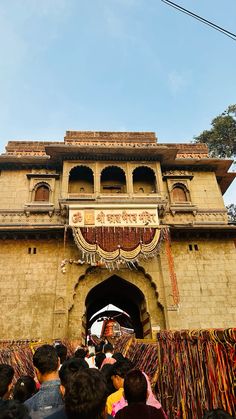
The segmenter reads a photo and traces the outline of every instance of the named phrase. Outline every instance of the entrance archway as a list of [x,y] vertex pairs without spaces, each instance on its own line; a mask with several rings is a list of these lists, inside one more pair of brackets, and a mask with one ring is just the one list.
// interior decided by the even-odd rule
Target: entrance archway
[[[117,270],[112,273],[106,269],[97,267],[89,267],[84,274],[79,277],[74,287],[73,296],[68,315],[68,338],[73,339],[81,339],[85,342],[88,330],[94,320],[94,314],[111,304],[126,312],[130,316],[123,316],[123,324],[125,328],[129,318],[131,319],[132,327],[135,331],[136,338],[152,338],[152,327],[163,329],[165,328],[165,319],[163,306],[158,302],[158,293],[157,288],[150,275],[146,273],[142,267],[137,267],[137,269],[132,271],[127,269]],[[113,312],[105,314],[113,316]]]
[[116,275],[112,275],[112,276],[93,288],[88,294],[85,303],[86,307],[87,329],[89,329],[94,321],[93,315],[109,304],[113,304],[129,314],[131,320],[126,316],[119,316],[119,322],[121,326],[133,328],[137,338],[143,338],[143,329],[141,321],[141,307],[144,301],[144,295],[135,285],[131,284],[120,277]]

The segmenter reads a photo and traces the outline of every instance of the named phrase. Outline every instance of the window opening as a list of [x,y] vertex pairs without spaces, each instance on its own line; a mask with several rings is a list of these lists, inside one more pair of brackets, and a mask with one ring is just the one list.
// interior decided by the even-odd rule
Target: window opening
[[115,166],[109,166],[104,169],[101,174],[101,188],[102,192],[115,194],[116,193],[126,193],[126,180],[124,171],[120,168]]
[[173,188],[172,193],[172,197],[174,202],[186,202],[187,200],[187,196],[185,191],[182,187],[178,186],[177,186]]
[[134,169],[133,174],[133,187],[134,193],[143,193],[147,194],[156,193],[157,190],[156,185],[156,177],[154,171],[150,168],[145,166],[141,166]]
[[69,178],[68,192],[71,194],[89,194],[94,193],[94,178],[92,169],[86,166],[76,166],[70,171]]
[[192,251],[193,249],[193,248],[192,244],[189,244],[189,250]]
[[49,187],[46,185],[42,185],[38,187],[35,192],[35,201],[49,201]]
[[195,251],[198,251],[199,249],[197,244],[194,244],[194,247]]

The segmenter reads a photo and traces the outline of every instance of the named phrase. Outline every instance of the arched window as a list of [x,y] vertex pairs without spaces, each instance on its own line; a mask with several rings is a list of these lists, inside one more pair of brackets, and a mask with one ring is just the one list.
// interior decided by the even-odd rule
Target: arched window
[[49,200],[49,187],[45,184],[40,184],[35,191],[35,201],[39,201],[48,202]]
[[156,193],[157,190],[156,185],[156,177],[154,171],[150,168],[146,166],[141,166],[134,169],[133,174],[133,189],[136,194],[143,193],[147,194]]
[[70,171],[69,180],[68,192],[71,194],[90,194],[94,193],[94,177],[92,169],[86,166],[76,166]]
[[126,179],[124,171],[119,167],[115,166],[111,166],[104,168],[101,174],[101,192],[104,193],[109,194],[122,193],[126,193]]
[[172,198],[173,202],[188,202],[187,195],[185,188],[179,185],[176,185],[172,190]]

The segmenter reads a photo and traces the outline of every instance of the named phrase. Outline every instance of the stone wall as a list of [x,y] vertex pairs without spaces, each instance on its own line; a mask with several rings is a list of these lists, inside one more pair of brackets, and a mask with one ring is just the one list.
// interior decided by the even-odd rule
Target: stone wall
[[236,256],[234,240],[203,240],[189,239],[189,241],[172,242],[172,249],[180,296],[180,305],[178,311],[171,313],[171,319],[169,319],[169,327],[173,329],[215,328],[213,327],[222,328],[234,327],[236,323]]
[[[175,269],[179,291],[179,306],[175,307],[173,303],[173,293],[164,245],[159,257],[142,263],[139,271],[124,268],[119,271],[111,272],[104,268],[98,268],[90,273],[86,274],[88,266],[68,265],[66,274],[61,273],[60,265],[64,255],[63,240],[24,240],[1,240],[0,255],[1,270],[0,275],[0,288],[1,310],[0,318],[1,338],[10,339],[16,338],[46,339],[62,337],[80,338],[82,330],[82,318],[86,311],[85,300],[90,290],[107,279],[114,274],[136,286],[143,292],[152,327],[158,326],[173,329],[193,328],[234,327],[236,320],[236,305],[235,301],[236,289],[236,265],[235,246],[233,240],[205,240],[173,241],[172,248]],[[73,243],[68,241],[66,245],[66,257],[77,258],[78,251]],[[164,318],[163,318],[158,304],[163,307]],[[188,246],[192,244],[192,251]],[[199,246],[197,251],[194,246]]]
[[[8,155],[13,158],[13,166],[4,166],[0,173],[0,293],[1,305],[0,322],[1,338],[10,339],[46,339],[64,337],[76,338],[81,336],[86,315],[86,299],[90,290],[106,281],[111,275],[115,274],[128,283],[138,288],[145,297],[139,307],[141,320],[148,320],[150,315],[150,327],[178,329],[186,328],[229,327],[234,326],[236,319],[235,297],[236,293],[236,258],[234,240],[224,237],[216,239],[211,238],[210,227],[222,227],[227,230],[227,216],[221,192],[214,172],[203,170],[193,164],[185,169],[168,167],[162,172],[160,161],[81,161],[69,159],[58,165],[46,167],[45,147],[55,143],[9,142],[7,149]],[[110,273],[105,267],[90,271],[87,265],[68,263],[66,273],[62,273],[60,266],[63,259],[74,260],[79,259],[79,252],[68,233],[65,249],[62,236],[64,224],[68,224],[68,206],[84,202],[91,203],[96,207],[96,203],[128,203],[155,204],[159,211],[159,217],[161,225],[193,227],[197,230],[207,228],[210,232],[207,239],[174,239],[171,247],[179,294],[179,305],[174,297],[173,279],[170,275],[170,266],[164,243],[161,249],[160,256],[140,262],[139,268],[132,271],[126,268]],[[94,193],[89,196],[70,198],[68,192],[69,172],[78,165],[87,166],[94,172]],[[126,193],[109,196],[102,193],[100,179],[102,170],[109,165],[119,167],[126,173]],[[157,193],[135,194],[133,188],[133,170],[141,165],[153,170],[157,186]],[[90,133],[88,141],[106,141],[110,134],[110,142],[124,141],[126,145],[138,139],[148,143],[144,146],[156,147],[156,140],[152,133],[127,134]],[[48,183],[50,191],[50,202],[34,202],[34,190],[40,182]],[[30,161],[28,168],[24,165],[18,167],[14,161],[15,156],[29,156],[45,156],[38,167]],[[187,202],[173,202],[172,191],[175,182],[183,185],[186,190]],[[178,145],[180,156],[196,151],[203,154],[207,152],[206,147]],[[68,146],[75,141],[87,141],[85,133],[68,132],[65,139]],[[56,227],[60,233],[57,239],[54,232]],[[166,145],[166,150],[171,152],[172,145]],[[34,239],[28,238],[33,231]]]
[[60,262],[63,256],[63,241],[57,240],[1,240],[0,245],[0,295],[1,305],[0,322],[1,338],[13,339],[40,338],[51,338],[53,326],[53,315],[55,300],[55,293],[57,281],[57,277],[60,272]]

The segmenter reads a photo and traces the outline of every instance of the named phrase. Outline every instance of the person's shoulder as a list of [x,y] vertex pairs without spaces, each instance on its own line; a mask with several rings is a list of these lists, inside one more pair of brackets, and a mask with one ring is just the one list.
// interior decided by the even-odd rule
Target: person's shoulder
[[166,417],[162,409],[163,408],[157,409],[156,407],[148,405],[146,405],[147,410],[149,411],[152,416],[151,416],[152,418],[161,419],[166,419]]
[[122,417],[132,417],[144,417],[148,416],[151,419],[166,419],[166,417],[164,414],[162,409],[158,409],[155,407],[148,405],[144,403],[133,403],[129,405],[124,407],[116,413],[118,414],[114,417],[118,419]]
[[65,411],[64,406],[62,407],[52,414],[51,414],[44,419],[66,419],[67,417]]
[[123,395],[123,390],[124,392],[123,388],[119,388],[119,389],[109,395],[107,399],[110,400],[111,400],[115,399],[120,400],[120,399]]
[[4,406],[5,402],[6,401],[0,398],[0,407]]
[[25,405],[29,408],[31,407],[35,400],[37,400],[39,396],[39,393],[40,389],[39,391],[24,402],[24,406]]

